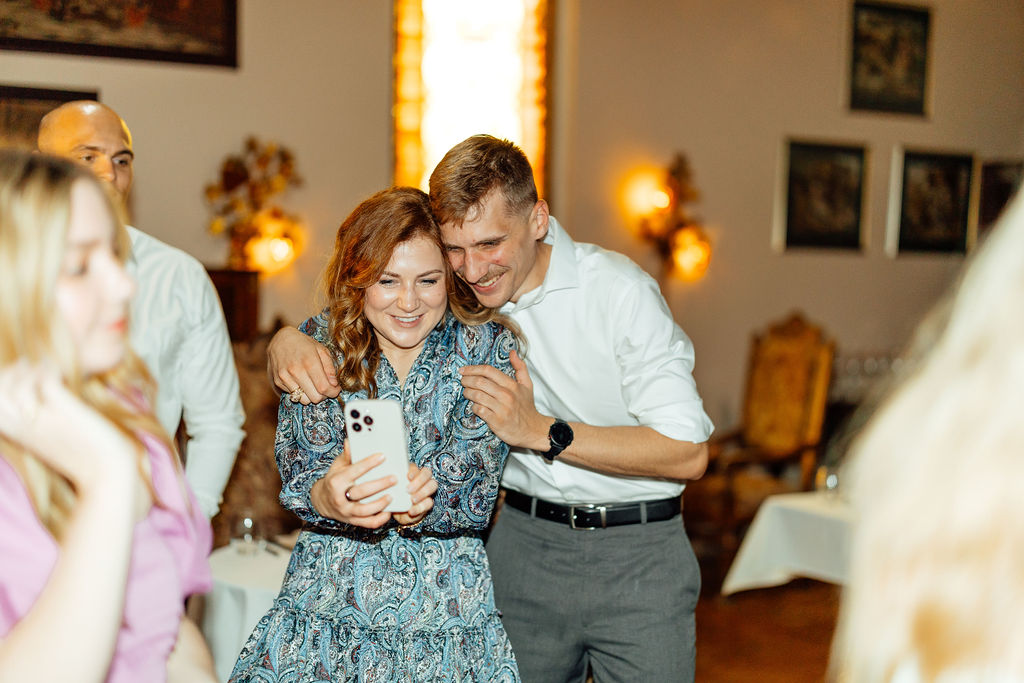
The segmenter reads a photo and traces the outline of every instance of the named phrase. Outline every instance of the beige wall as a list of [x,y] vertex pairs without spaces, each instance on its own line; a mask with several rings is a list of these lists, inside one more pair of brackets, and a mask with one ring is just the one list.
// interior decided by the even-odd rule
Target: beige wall
[[312,284],[332,247],[335,229],[357,202],[390,183],[390,82],[391,16],[389,3],[358,0],[304,0],[300,3],[271,0],[240,1],[238,70],[156,62],[0,52],[0,83],[19,85],[100,89],[100,99],[120,112],[132,129],[137,157],[133,195],[134,224],[212,265],[223,265],[227,255],[226,243],[204,231],[210,215],[203,198],[203,185],[216,179],[221,160],[229,153],[240,151],[245,137],[252,134],[292,147],[306,185],[282,197],[282,205],[303,215],[310,225],[308,246],[294,269],[265,280],[260,312],[265,325],[279,312],[289,321],[301,321],[312,309]]
[[[696,209],[709,225],[715,249],[708,275],[698,284],[673,283],[665,293],[681,325],[693,338],[697,351],[696,377],[709,413],[721,430],[737,419],[750,331],[799,307],[837,338],[841,352],[877,352],[901,346],[914,324],[956,274],[963,257],[937,256],[886,257],[883,250],[892,149],[899,144],[969,151],[985,157],[1024,153],[1024,4],[1016,0],[933,1],[932,115],[926,118],[849,112],[844,105],[850,2],[813,0],[633,1],[603,2],[581,0],[567,23],[578,26],[575,95],[564,168],[555,169],[570,180],[553,199],[553,211],[576,235],[626,253],[655,273],[657,265],[650,250],[629,236],[619,192],[628,169],[650,163],[667,164],[676,149],[687,154],[703,197]],[[769,244],[782,139],[788,136],[859,141],[870,147],[867,220],[868,246],[861,254],[831,251],[774,252]]]
[[[712,418],[725,429],[737,415],[749,332],[796,307],[821,320],[846,351],[883,351],[898,346],[961,265],[960,257],[923,256],[887,258],[882,250],[892,149],[897,143],[969,151],[985,157],[1024,154],[1024,6],[1017,0],[935,0],[933,6],[933,114],[926,119],[850,113],[844,107],[849,2],[838,0],[563,0],[557,75],[552,207],[576,238],[623,251],[653,271],[656,266],[647,248],[631,239],[618,195],[623,178],[634,165],[666,163],[676,149],[688,154],[703,196],[698,209],[711,228],[716,250],[708,276],[697,285],[672,284],[666,294],[677,318],[697,344],[697,378]],[[308,248],[292,271],[264,280],[263,322],[278,313],[295,322],[312,310],[312,285],[326,258],[337,224],[360,199],[390,182],[390,8],[385,0],[304,0],[300,3],[265,0],[240,1],[240,69],[8,52],[0,53],[0,83],[46,87],[99,88],[102,99],[124,115],[136,136],[135,224],[213,265],[224,261],[224,242],[206,234],[202,186],[214,177],[221,159],[252,133],[293,147],[307,185],[285,197],[283,205],[304,215],[311,227]],[[861,141],[871,148],[867,226],[870,244],[862,254],[811,252],[778,254],[769,247],[780,144],[785,136]]]

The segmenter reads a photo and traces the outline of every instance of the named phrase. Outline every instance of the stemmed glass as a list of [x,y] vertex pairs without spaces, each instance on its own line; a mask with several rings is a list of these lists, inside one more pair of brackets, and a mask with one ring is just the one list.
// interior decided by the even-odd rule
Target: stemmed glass
[[820,492],[825,492],[829,498],[834,498],[838,496],[839,492],[839,467],[836,465],[822,465],[816,470],[815,481],[815,489]]
[[251,509],[244,509],[239,514],[235,530],[236,545],[242,554],[253,554],[266,547],[267,542],[262,525]]

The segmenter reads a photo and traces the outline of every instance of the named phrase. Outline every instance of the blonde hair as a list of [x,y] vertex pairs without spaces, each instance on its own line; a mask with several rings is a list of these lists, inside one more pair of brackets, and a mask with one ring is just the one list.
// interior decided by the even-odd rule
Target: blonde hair
[[[106,199],[111,218],[117,225],[115,247],[123,260],[129,246],[118,209],[104,186],[86,170],[67,161],[46,155],[0,150],[0,293],[0,368],[18,361],[56,365],[69,390],[111,422],[138,445],[140,477],[153,493],[142,435],[149,435],[173,451],[170,441],[150,409],[156,388],[142,362],[129,352],[117,366],[100,374],[85,375],[78,364],[78,354],[56,304],[56,287],[64,253],[71,211],[72,186],[83,182],[93,184]],[[25,484],[39,519],[58,541],[75,505],[75,493],[70,483],[28,450],[0,435],[0,455],[14,467]]]
[[974,681],[982,672],[1024,677],[1024,496],[1020,490],[1024,472],[1024,194],[1019,193],[998,226],[972,259],[960,282],[920,329],[913,347],[922,353],[910,365],[909,375],[892,390],[853,447],[843,480],[854,504],[857,522],[851,553],[851,577],[843,599],[833,652],[832,675],[850,683],[889,681],[900,666],[916,666],[922,681],[932,681],[942,674],[966,673]]

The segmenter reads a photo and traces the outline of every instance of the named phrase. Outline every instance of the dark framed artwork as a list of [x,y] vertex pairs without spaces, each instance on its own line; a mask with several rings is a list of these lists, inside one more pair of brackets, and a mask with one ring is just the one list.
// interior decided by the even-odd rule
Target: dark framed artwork
[[981,167],[981,180],[978,223],[978,238],[983,237],[993,225],[1013,196],[1020,188],[1024,179],[1024,160],[996,161],[983,163]]
[[932,252],[965,253],[967,248],[974,161],[972,155],[935,153],[905,150],[903,154],[897,248],[899,252]]
[[861,227],[864,198],[864,183],[867,154],[864,146],[827,144],[792,140],[788,144],[787,178],[785,200],[785,247],[815,247],[857,249],[861,248]]
[[850,89],[850,109],[925,115],[930,22],[930,11],[925,8],[874,2],[856,1],[853,5]]
[[40,121],[45,114],[65,102],[77,100],[98,100],[98,90],[61,90],[27,87],[0,85],[0,147],[15,147],[25,149],[35,149],[37,132]]
[[237,0],[113,0],[85,2],[72,0],[4,0],[0,5],[0,49],[6,49],[230,66],[237,67]]

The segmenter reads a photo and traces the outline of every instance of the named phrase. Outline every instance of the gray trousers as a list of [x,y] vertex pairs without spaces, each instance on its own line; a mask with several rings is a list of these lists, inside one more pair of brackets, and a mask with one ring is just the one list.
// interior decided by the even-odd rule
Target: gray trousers
[[576,530],[554,522],[536,519],[505,505],[486,545],[494,583],[495,600],[516,656],[524,683],[584,681],[589,664],[595,683],[694,681],[695,660],[695,609],[700,590],[699,567],[679,516],[666,521],[593,530]]

